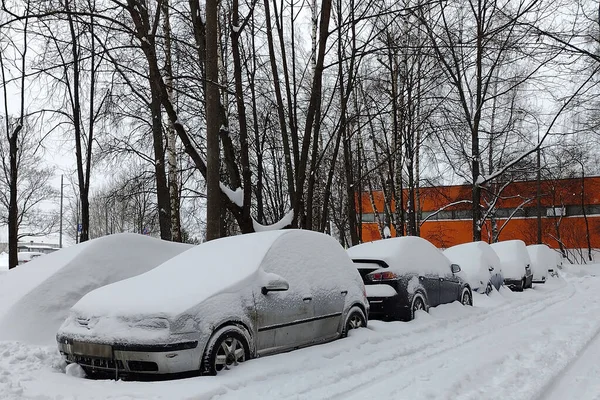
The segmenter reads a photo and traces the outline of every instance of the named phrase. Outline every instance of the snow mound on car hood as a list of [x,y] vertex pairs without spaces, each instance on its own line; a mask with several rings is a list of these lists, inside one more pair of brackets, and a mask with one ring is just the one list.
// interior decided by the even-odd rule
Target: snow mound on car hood
[[[206,299],[220,292],[227,291],[236,291],[239,286],[246,284],[248,279],[257,275],[262,261],[274,242],[284,235],[297,239],[302,231],[282,230],[240,235],[209,241],[168,260],[156,268],[141,275],[100,288],[84,296],[72,309],[74,314],[89,317],[133,317],[141,315],[153,315],[174,316],[187,310]],[[290,235],[291,231],[297,234]]]
[[412,236],[385,239],[362,244],[351,247],[347,251],[350,256],[353,260],[380,260],[385,262],[392,271],[401,274],[407,273],[440,274],[444,275],[450,273],[450,262],[438,249],[425,239]]
[[127,233],[106,236],[63,249],[37,258],[2,275],[0,279],[0,340],[16,340],[37,344],[54,344],[57,330],[67,316],[70,308],[88,292],[102,286],[143,273],[193,246],[189,245],[164,241],[141,235]]

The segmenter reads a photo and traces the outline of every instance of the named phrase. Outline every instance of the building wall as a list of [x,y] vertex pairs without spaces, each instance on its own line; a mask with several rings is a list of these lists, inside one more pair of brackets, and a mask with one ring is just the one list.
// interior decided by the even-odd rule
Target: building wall
[[[554,248],[559,248],[559,241],[567,248],[588,248],[586,232],[590,232],[591,248],[600,248],[600,177],[590,177],[583,180],[579,178],[541,181],[542,242]],[[420,234],[438,247],[445,248],[455,245],[472,241],[471,203],[467,202],[471,199],[471,187],[467,185],[421,188],[420,219],[430,216],[430,220],[423,222],[420,228]],[[536,199],[537,187],[535,181],[510,183],[503,192],[496,205],[497,225],[500,231],[499,240],[520,239],[529,244],[537,243],[537,203]],[[381,238],[379,225],[375,222],[375,210],[381,213],[380,218],[384,226],[384,195],[381,191],[371,194],[363,192],[361,200],[362,230],[362,241],[377,240]],[[487,221],[482,230],[482,240],[491,241],[491,223]],[[395,212],[395,203],[392,199],[390,208],[391,212]],[[588,219],[588,230],[583,213],[584,209]],[[491,197],[488,193],[486,201],[492,201]],[[441,209],[453,203],[459,203],[453,206]],[[396,235],[392,226],[392,236]]]

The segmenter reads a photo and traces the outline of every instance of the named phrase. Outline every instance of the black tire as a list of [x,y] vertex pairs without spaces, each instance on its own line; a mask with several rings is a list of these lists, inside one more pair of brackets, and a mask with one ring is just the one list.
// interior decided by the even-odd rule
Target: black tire
[[215,375],[224,370],[228,370],[247,360],[250,355],[247,340],[241,328],[234,326],[228,326],[214,333],[207,346],[202,362],[202,373],[205,375]]
[[485,294],[488,295],[492,292],[494,288],[491,282],[487,282],[489,283],[487,284]]
[[472,292],[470,291],[468,287],[464,287],[461,293],[461,296],[459,300],[463,305],[468,306],[472,306],[473,304]]
[[415,319],[416,312],[419,310],[423,310],[427,313],[429,308],[426,298],[421,292],[417,292],[414,296],[411,303],[410,316],[411,321]]
[[366,327],[367,323],[367,320],[365,315],[361,308],[357,306],[353,306],[349,311],[346,318],[342,332],[342,337],[347,337],[349,331],[355,329],[361,328],[362,327]]

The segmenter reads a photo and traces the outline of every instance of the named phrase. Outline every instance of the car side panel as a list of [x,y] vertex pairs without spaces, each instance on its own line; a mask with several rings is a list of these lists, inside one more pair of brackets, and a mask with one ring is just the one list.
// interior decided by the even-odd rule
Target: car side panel
[[450,272],[444,276],[440,276],[440,304],[445,304],[453,302],[459,299],[459,295],[462,283],[456,275]]
[[425,289],[429,306],[434,307],[440,304],[440,293],[441,289],[439,275],[427,274],[429,275],[419,275],[419,282]]
[[284,292],[270,292],[263,295],[260,288],[256,288],[255,293],[257,338],[256,343],[257,353],[261,355],[291,349],[311,341],[313,337],[314,313],[314,304],[311,299],[313,294],[305,291],[298,291],[294,282],[289,282],[290,286],[289,290]]

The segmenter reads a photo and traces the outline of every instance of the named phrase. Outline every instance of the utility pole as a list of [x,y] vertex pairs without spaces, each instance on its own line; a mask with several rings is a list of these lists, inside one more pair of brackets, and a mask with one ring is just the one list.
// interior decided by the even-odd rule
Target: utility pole
[[541,179],[540,154],[539,133],[538,136],[537,160],[537,177],[536,181],[537,187],[537,195],[536,193],[537,201],[537,243],[542,245],[542,234],[541,211]]
[[63,179],[64,177],[61,173],[61,187],[60,206],[60,210],[59,231],[59,248],[62,248],[62,244],[63,224]]

